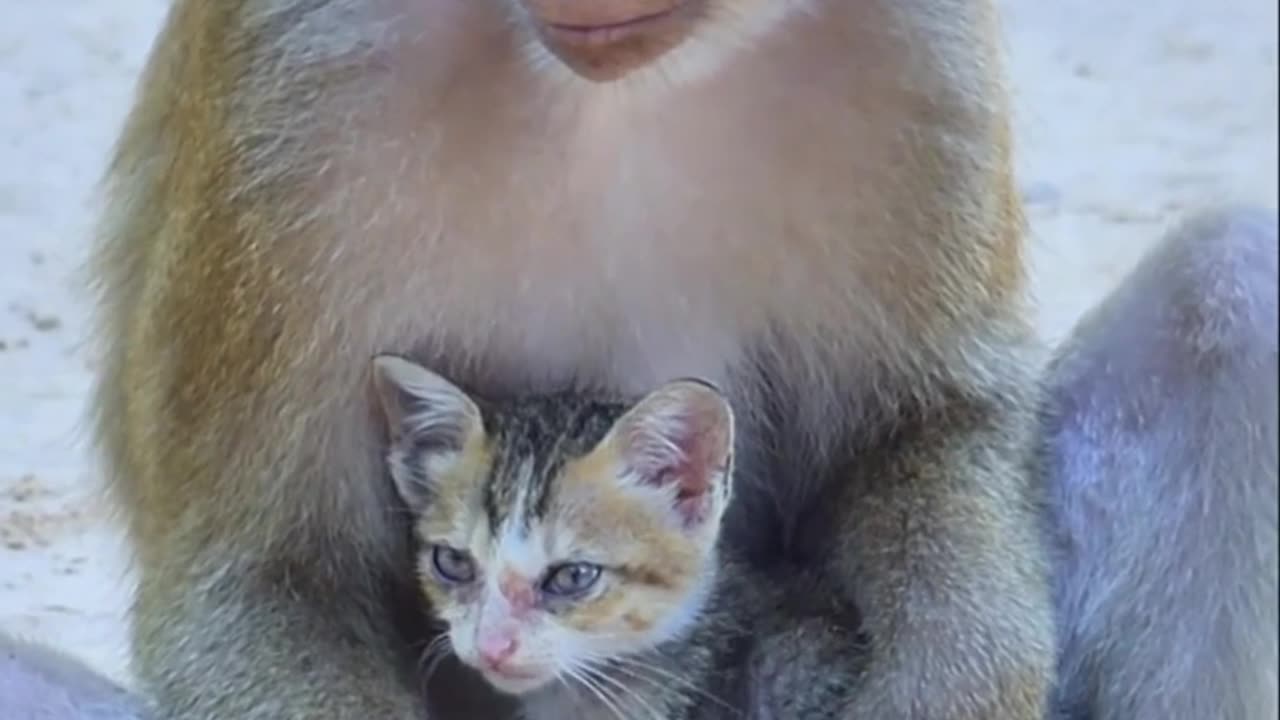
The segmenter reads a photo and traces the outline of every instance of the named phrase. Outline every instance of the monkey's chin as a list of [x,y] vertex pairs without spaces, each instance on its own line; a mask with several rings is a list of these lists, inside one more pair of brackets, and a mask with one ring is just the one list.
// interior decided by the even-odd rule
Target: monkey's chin
[[653,63],[684,42],[691,34],[701,16],[705,0],[670,0],[669,6],[659,11],[607,22],[567,22],[534,15],[534,22],[540,40],[547,50],[578,76],[590,81],[603,83],[618,80],[637,70]]

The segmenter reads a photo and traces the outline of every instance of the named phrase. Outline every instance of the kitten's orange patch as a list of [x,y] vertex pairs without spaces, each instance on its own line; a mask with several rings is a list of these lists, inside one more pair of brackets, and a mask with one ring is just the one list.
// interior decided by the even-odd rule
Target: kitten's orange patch
[[606,442],[590,454],[565,466],[554,509],[563,513],[580,528],[580,533],[604,546],[616,560],[613,565],[628,570],[629,581],[672,590],[684,584],[680,579],[692,576],[701,565],[708,548],[690,540],[687,534],[661,516],[662,510],[637,497],[636,493],[614,482],[620,466],[615,450]]
[[684,597],[699,580],[712,544],[694,541],[679,526],[663,517],[663,507],[638,493],[615,483],[619,467],[616,453],[607,441],[588,455],[566,465],[547,516],[548,523],[572,525],[580,542],[589,543],[607,558],[614,569],[612,588],[598,599],[575,608],[563,618],[565,624],[581,632],[622,632],[641,636],[654,630],[666,609],[680,605]]
[[654,621],[647,613],[643,613],[637,610],[632,610],[623,614],[621,619],[633,632],[642,633],[652,630],[654,625]]
[[532,610],[537,605],[537,593],[535,592],[533,580],[510,569],[504,569],[499,577],[498,584],[499,590],[509,603],[514,616],[520,617]]
[[448,594],[444,591],[440,584],[422,576],[419,583],[420,588],[430,607],[438,609],[447,606],[450,601]]
[[421,538],[436,541],[447,541],[453,546],[471,550],[472,528],[484,514],[476,511],[481,485],[476,479],[483,476],[492,460],[491,441],[479,430],[466,440],[456,463],[434,480],[435,486],[435,499],[426,507],[418,521],[417,530]]
[[679,587],[683,568],[662,568],[638,564],[630,564],[619,566],[619,572],[628,582],[651,587],[661,590],[674,590]]
[[627,596],[627,589],[623,587],[614,589],[591,601],[574,605],[562,617],[563,623],[578,631],[588,633],[605,631],[623,612],[623,606],[628,603]]

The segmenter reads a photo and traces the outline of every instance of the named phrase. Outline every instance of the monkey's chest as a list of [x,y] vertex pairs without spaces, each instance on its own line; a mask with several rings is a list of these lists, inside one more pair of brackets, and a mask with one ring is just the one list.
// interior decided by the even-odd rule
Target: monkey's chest
[[[651,249],[652,255],[631,256],[631,249],[584,249],[577,243],[548,241],[534,246],[523,245],[480,258],[472,248],[469,263],[475,271],[436,273],[449,262],[432,257],[401,271],[407,274],[382,307],[418,308],[403,315],[393,337],[381,339],[382,344],[416,347],[466,366],[458,369],[487,383],[528,389],[573,384],[596,385],[638,394],[672,378],[694,376],[722,384],[754,339],[764,334],[777,301],[767,279],[702,258],[665,257],[661,244]],[[641,241],[625,236],[612,241],[623,245]]]

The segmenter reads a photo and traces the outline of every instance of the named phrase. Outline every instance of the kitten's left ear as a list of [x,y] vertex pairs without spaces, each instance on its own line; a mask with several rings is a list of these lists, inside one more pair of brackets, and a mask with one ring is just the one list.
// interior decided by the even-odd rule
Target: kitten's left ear
[[734,438],[734,415],[726,397],[712,385],[698,380],[678,380],[667,384],[644,398],[618,420],[610,434],[610,439],[625,467],[625,473],[642,484],[673,490],[676,513],[687,527],[699,526],[709,521],[718,521],[730,495],[730,476]]
[[438,446],[442,449],[458,451],[470,434],[482,425],[480,410],[464,391],[439,375],[409,360],[393,355],[380,355],[373,359],[373,382],[388,424],[389,433],[393,441],[409,440],[421,445]]
[[392,477],[401,496],[413,511],[421,510],[430,497],[430,485],[435,479],[424,474],[427,467],[439,468],[455,461],[461,455],[469,440],[483,432],[483,422],[479,408],[465,392],[442,377],[411,361],[392,355],[380,355],[373,360],[373,382],[387,423],[391,446]]

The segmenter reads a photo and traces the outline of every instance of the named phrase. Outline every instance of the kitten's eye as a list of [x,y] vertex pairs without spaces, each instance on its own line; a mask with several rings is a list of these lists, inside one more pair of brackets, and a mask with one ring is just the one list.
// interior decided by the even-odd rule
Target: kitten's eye
[[447,582],[458,584],[469,583],[475,579],[475,569],[473,561],[465,552],[443,545],[434,545],[432,558],[435,571],[440,578]]
[[602,570],[599,566],[586,563],[571,563],[552,568],[542,586],[544,592],[555,596],[570,597],[582,594],[591,589],[601,576]]

